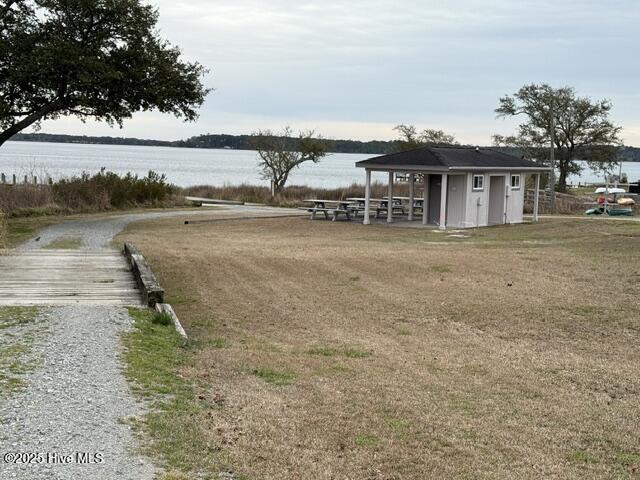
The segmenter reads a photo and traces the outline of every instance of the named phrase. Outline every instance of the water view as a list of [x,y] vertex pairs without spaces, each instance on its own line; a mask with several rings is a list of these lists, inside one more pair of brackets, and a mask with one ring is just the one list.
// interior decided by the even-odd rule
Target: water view
[[[57,178],[75,175],[85,171],[93,174],[103,168],[119,173],[133,172],[142,176],[150,170],[166,174],[170,182],[182,187],[207,184],[217,186],[245,183],[261,185],[268,185],[268,181],[261,179],[258,164],[258,157],[255,151],[132,146],[24,142],[9,142],[0,148],[0,173],[4,173],[9,177],[15,173],[20,179],[25,175]],[[292,173],[289,184],[306,185],[316,187],[334,188],[364,182],[364,172],[354,166],[356,162],[376,155],[350,154],[337,153],[328,155],[317,164],[308,163]],[[580,176],[570,176],[570,184],[603,182],[602,175],[585,168]],[[621,171],[627,174],[630,181],[640,180],[640,162],[624,162]],[[384,182],[386,174],[379,174],[373,178]]]

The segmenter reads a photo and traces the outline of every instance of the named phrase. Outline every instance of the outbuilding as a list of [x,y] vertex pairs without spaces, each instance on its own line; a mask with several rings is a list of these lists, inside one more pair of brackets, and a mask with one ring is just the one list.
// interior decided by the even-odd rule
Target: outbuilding
[[[416,189],[416,179],[421,177],[422,223],[426,225],[437,225],[440,229],[477,227],[509,223],[523,222],[526,176],[535,176],[534,220],[538,219],[538,208],[540,177],[541,173],[550,172],[549,168],[532,161],[489,148],[452,146],[425,146],[417,149],[380,156],[358,162],[355,166],[365,169],[366,183],[364,214],[364,224],[370,224],[371,194],[371,172],[387,172],[389,180],[388,198],[393,198],[394,178],[396,174],[407,174],[409,181],[409,204],[414,205]],[[393,222],[393,212],[390,207],[387,212],[387,222]],[[413,209],[410,208],[409,220],[413,220]]]

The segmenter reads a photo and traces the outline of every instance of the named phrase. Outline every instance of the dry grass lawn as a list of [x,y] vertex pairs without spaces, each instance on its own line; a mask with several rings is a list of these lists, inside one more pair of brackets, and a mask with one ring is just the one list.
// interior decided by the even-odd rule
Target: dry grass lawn
[[640,470],[640,223],[550,219],[540,224],[490,228],[470,232],[471,239],[456,239],[439,232],[291,218],[213,222],[185,226],[177,219],[137,223],[120,237],[133,241],[148,258],[195,344],[179,375],[192,381],[207,408],[195,414],[193,436],[205,439],[211,453],[245,479],[281,479],[568,478],[639,478]]

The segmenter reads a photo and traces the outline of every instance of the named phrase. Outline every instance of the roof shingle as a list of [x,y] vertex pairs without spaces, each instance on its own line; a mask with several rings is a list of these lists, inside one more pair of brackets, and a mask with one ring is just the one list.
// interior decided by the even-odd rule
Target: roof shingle
[[415,167],[419,169],[430,169],[439,170],[462,169],[476,170],[487,169],[528,169],[546,170],[547,167],[526,159],[507,154],[490,148],[453,146],[449,147],[433,146],[426,146],[417,149],[380,156],[357,162],[356,166],[361,168],[372,167]]

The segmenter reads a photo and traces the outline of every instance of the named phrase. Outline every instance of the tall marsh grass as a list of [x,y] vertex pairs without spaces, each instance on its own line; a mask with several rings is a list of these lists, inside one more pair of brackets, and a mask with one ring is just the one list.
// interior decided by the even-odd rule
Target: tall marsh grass
[[[235,186],[227,186],[218,187],[205,185],[190,187],[182,190],[184,195],[216,199],[239,201],[250,203],[260,203],[279,206],[301,206],[306,199],[342,200],[352,197],[364,197],[365,191],[364,185],[354,184],[349,186],[331,189],[292,185],[287,187],[283,191],[272,198],[268,187],[243,184]],[[387,195],[387,185],[379,182],[373,182],[372,187],[372,198],[380,198]],[[394,195],[403,196],[408,195],[408,184],[395,184],[394,189]]]
[[14,185],[0,185],[0,210],[13,217],[49,214],[61,214],[87,212],[96,212],[140,206],[165,206],[179,203],[181,197],[177,196],[179,189],[167,182],[166,177],[151,171],[144,178],[131,173],[121,175],[104,170],[92,175],[85,173],[75,176],[61,179],[49,185],[18,184]]

